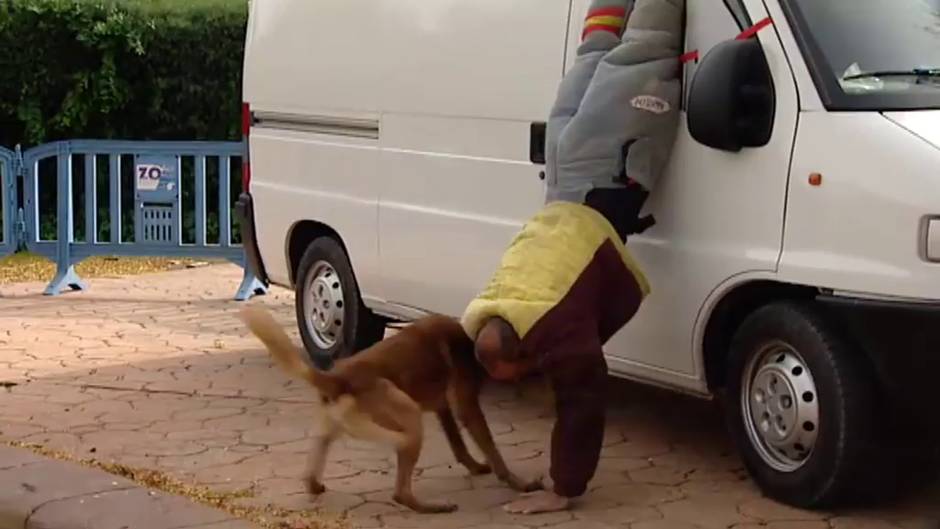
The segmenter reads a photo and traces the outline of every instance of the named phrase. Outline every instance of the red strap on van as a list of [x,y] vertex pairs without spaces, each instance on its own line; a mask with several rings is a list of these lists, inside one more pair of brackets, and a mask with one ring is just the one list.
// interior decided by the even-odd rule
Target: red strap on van
[[694,50],[680,55],[679,60],[681,64],[685,64],[693,61],[698,62],[699,58],[699,50]]
[[765,28],[773,24],[772,18],[768,16],[764,19],[758,22],[749,28],[745,30],[736,36],[736,40],[745,40],[754,36],[760,31]]
[[[735,40],[745,40],[754,37],[759,32],[765,28],[773,24],[772,18],[768,16],[740,33],[735,38]],[[693,50],[683,54],[679,58],[680,63],[684,64],[693,61],[697,62],[699,60],[700,56],[699,50]]]

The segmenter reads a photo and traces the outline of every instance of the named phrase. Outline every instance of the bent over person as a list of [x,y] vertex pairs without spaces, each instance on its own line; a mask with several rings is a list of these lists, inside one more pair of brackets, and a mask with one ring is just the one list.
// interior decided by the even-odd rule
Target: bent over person
[[638,216],[644,201],[668,161],[678,127],[680,52],[683,0],[594,0],[589,11],[575,63],[562,82],[548,121],[546,148],[547,197],[545,207],[529,220],[511,244],[485,290],[469,304],[462,320],[466,331],[475,342],[477,358],[495,380],[515,380],[538,370],[550,379],[556,398],[557,420],[551,436],[551,490],[534,492],[505,507],[513,513],[536,513],[568,509],[570,500],[584,494],[597,469],[604,433],[607,375],[603,345],[634,316],[651,287],[624,245],[629,235],[645,230],[653,221]]

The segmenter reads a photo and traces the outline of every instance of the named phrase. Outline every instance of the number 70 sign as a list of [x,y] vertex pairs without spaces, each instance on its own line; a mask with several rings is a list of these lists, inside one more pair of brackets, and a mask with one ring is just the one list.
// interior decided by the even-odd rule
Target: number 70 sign
[[156,190],[163,175],[163,167],[156,165],[142,164],[137,166],[137,170],[138,190]]
[[177,161],[175,157],[171,156],[155,156],[145,157],[141,156],[135,163],[135,169],[136,187],[137,191],[150,192],[171,192],[175,190],[177,179]]

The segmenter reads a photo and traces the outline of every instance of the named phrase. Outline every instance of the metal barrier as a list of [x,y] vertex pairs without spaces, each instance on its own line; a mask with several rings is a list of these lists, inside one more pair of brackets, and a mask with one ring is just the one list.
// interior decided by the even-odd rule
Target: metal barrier
[[16,153],[0,147],[0,258],[16,251],[20,239],[17,232],[16,223],[18,187],[18,170]]
[[[236,142],[179,142],[74,140],[42,145],[23,152],[21,172],[24,180],[25,244],[30,251],[54,260],[57,266],[56,274],[45,290],[46,295],[57,295],[66,289],[81,290],[87,288],[75,270],[75,265],[83,259],[94,256],[125,256],[224,259],[244,267],[244,277],[234,299],[242,301],[266,292],[266,286],[257,279],[246,260],[243,247],[232,240],[232,190],[232,163],[243,156],[243,144]],[[183,235],[183,185],[193,188],[194,210],[194,241],[185,241]],[[217,191],[218,216],[208,216],[207,166],[212,160],[217,162]],[[42,175],[55,175],[56,212],[44,215],[40,210],[40,193],[48,193]],[[81,173],[82,200],[78,202],[83,212],[83,240],[76,241],[75,173]],[[108,214],[99,220],[99,182],[106,172]],[[41,232],[43,218],[56,220],[55,237],[46,239]],[[218,221],[218,242],[207,241],[207,225],[210,220]],[[0,151],[0,161],[11,167],[16,165],[16,156],[8,151]],[[192,181],[183,178],[183,161],[192,162]],[[100,220],[107,222],[108,236],[99,241]],[[133,220],[125,219],[127,203],[133,203]],[[132,235],[123,233],[123,223],[133,223]],[[4,218],[4,232],[12,216],[7,214]]]

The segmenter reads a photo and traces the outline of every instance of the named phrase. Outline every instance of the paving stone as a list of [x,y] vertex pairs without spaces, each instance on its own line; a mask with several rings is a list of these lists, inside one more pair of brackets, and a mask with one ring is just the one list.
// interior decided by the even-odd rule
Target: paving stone
[[[702,529],[701,526],[666,518],[658,520],[653,520],[641,521],[629,524],[630,529]],[[738,529],[739,526],[735,526],[734,529]]]
[[634,482],[641,483],[659,485],[676,486],[688,481],[687,473],[675,468],[669,467],[654,466],[627,472],[629,476]]
[[271,427],[261,430],[255,430],[244,432],[241,437],[242,443],[250,445],[273,445],[303,440],[308,437],[307,428],[302,425],[296,425],[292,427]]
[[436,529],[460,529],[472,527],[483,527],[490,528],[489,513],[459,509],[453,513],[429,515],[410,512],[405,512],[400,514],[380,516],[384,527],[398,529],[422,529],[427,526]]
[[490,512],[493,523],[514,526],[522,526],[534,528],[548,527],[553,526],[574,520],[575,517],[572,511],[566,511],[550,513],[544,513],[528,515],[510,514],[501,508]]
[[45,459],[28,450],[0,445],[0,470],[16,469],[25,465],[41,462]]
[[22,527],[30,513],[39,506],[66,498],[131,488],[135,485],[130,481],[76,465],[44,459],[38,462],[0,471],[0,527]]
[[672,520],[700,526],[709,529],[724,529],[739,524],[753,522],[754,520],[740,513],[737,504],[734,499],[728,499],[720,495],[703,495],[693,499],[685,499],[660,505],[658,509],[663,515],[665,520]]
[[65,499],[44,504],[32,514],[26,529],[122,529],[126,528],[143,529],[172,529],[212,523],[227,522],[233,520],[227,513],[196,504],[185,498],[152,492],[141,488],[128,489]]
[[642,521],[658,520],[662,518],[662,514],[653,507],[645,506],[623,506],[589,511],[576,511],[574,515],[578,520],[583,520],[589,522],[598,522],[611,525],[616,525],[629,524]]
[[827,516],[823,513],[810,511],[793,508],[766,498],[760,498],[744,502],[740,506],[740,512],[755,519],[766,521],[792,521],[823,520]]
[[585,502],[606,500],[615,505],[648,506],[656,505],[675,500],[681,497],[681,493],[676,488],[658,485],[631,483],[625,480],[623,484],[607,486],[593,492],[580,500]]
[[[832,529],[899,529],[899,525],[889,521],[872,517],[848,516],[837,516],[829,521],[830,525]],[[939,526],[938,520],[933,520],[933,527]]]
[[[310,447],[314,392],[283,373],[235,317],[240,305],[229,298],[242,277],[240,268],[228,265],[130,278],[97,279],[89,292],[55,298],[41,296],[42,284],[3,285],[0,305],[0,380],[15,379],[20,385],[0,392],[0,439],[34,439],[85,457],[116,461],[136,467],[161,469],[219,490],[239,490],[256,483],[257,499],[285,507],[319,508],[326,512],[347,512],[355,525],[364,529],[409,529],[419,522],[442,528],[518,529],[528,527],[664,529],[768,527],[772,529],[860,528],[937,529],[936,493],[923,500],[842,512],[836,517],[790,509],[763,498],[736,456],[714,405],[611,379],[611,396],[601,461],[590,491],[569,512],[530,516],[508,515],[500,505],[516,496],[493,476],[471,476],[456,462],[432,414],[426,417],[427,435],[414,486],[421,497],[458,501],[461,510],[451,515],[421,517],[391,503],[396,468],[395,453],[374,444],[342,439],[331,451],[325,477],[328,492],[316,498],[305,494],[302,477]],[[548,474],[548,446],[554,421],[550,396],[540,384],[491,384],[486,387],[480,399],[498,444],[513,471],[524,476]],[[250,301],[270,308],[297,344],[292,292],[274,287],[269,295]],[[211,522],[206,528],[244,527],[237,522]],[[477,447],[464,435],[473,454]]]
[[178,528],[181,529],[258,529],[255,525],[242,520],[228,520],[226,521],[216,522],[207,524],[192,526],[188,526],[184,528]]

